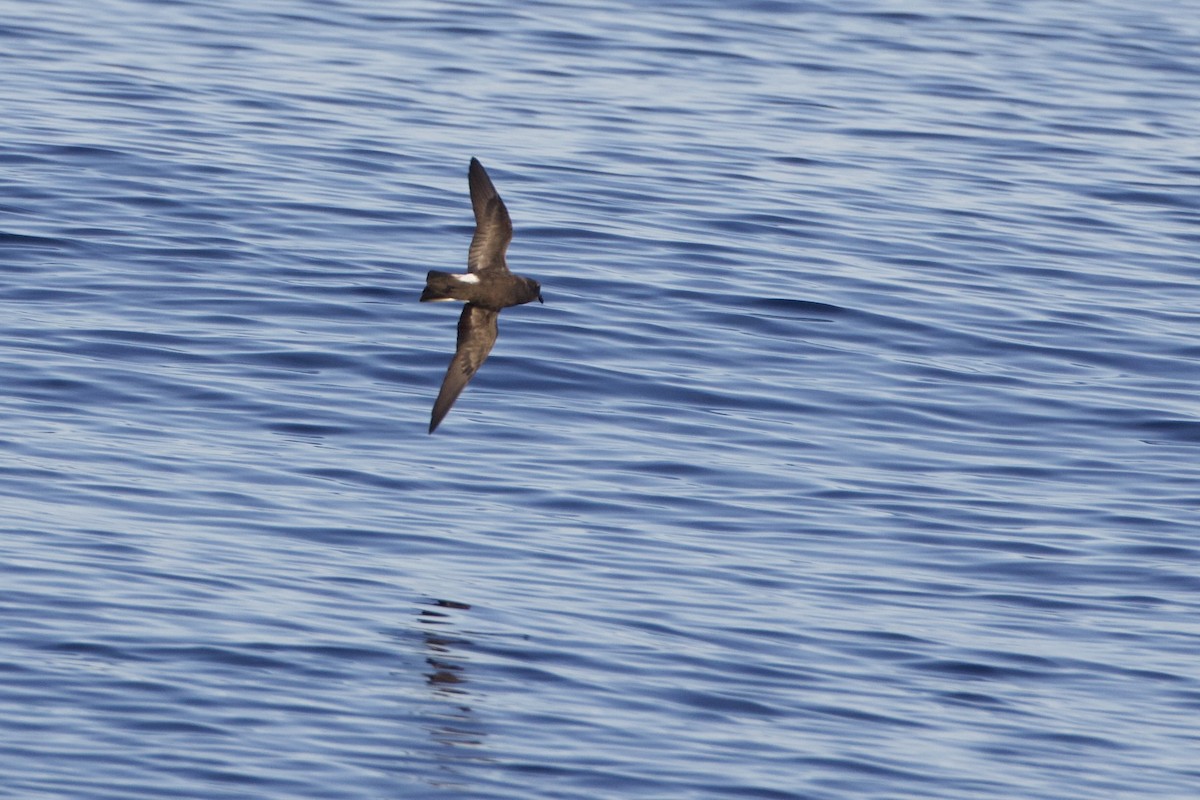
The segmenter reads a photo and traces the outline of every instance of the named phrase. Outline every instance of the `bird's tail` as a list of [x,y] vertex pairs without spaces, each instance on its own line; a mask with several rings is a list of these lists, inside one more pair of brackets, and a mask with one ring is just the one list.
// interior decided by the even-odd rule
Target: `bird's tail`
[[420,302],[433,302],[459,300],[467,300],[467,287],[455,274],[432,270],[427,273],[427,283],[420,298]]

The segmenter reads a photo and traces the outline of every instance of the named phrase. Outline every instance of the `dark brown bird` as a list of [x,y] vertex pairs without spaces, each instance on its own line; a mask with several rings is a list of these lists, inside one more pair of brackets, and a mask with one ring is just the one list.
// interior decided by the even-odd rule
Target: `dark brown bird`
[[470,191],[476,224],[468,255],[468,270],[466,274],[455,274],[432,270],[428,272],[426,284],[420,302],[462,301],[466,303],[458,322],[457,347],[432,410],[429,433],[433,433],[489,354],[498,336],[497,319],[501,309],[537,300],[543,302],[539,282],[512,274],[507,267],[505,254],[512,237],[512,224],[507,210],[484,168],[477,159],[472,158],[468,172]]

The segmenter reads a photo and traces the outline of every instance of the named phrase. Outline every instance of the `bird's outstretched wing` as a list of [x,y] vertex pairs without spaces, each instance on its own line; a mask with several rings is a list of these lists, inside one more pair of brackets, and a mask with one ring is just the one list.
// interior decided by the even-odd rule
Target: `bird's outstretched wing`
[[471,158],[468,177],[473,208],[477,225],[468,252],[468,272],[473,273],[494,269],[508,272],[505,259],[505,253],[513,235],[511,220],[505,206],[486,171],[477,159]]
[[498,330],[497,321],[499,312],[490,310],[468,303],[463,310],[458,323],[457,348],[448,368],[432,410],[429,433],[433,433],[489,354],[497,338]]

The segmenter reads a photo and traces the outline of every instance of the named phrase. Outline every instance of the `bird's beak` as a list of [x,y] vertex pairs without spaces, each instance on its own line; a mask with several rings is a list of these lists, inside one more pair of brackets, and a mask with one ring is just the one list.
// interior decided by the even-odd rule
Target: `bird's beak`
[[540,292],[537,298],[540,304],[544,304],[544,301],[542,296]]

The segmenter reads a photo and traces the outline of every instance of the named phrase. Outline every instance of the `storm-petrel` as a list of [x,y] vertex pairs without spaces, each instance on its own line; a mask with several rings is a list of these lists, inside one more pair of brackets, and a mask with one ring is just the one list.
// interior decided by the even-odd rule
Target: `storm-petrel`
[[470,190],[476,225],[468,254],[468,273],[455,274],[432,270],[428,272],[426,284],[420,302],[462,301],[466,303],[458,322],[457,348],[448,368],[432,410],[429,433],[433,433],[489,354],[497,338],[497,317],[502,309],[536,300],[543,302],[538,281],[510,273],[504,255],[512,237],[512,224],[507,210],[481,163],[472,157],[468,173]]

